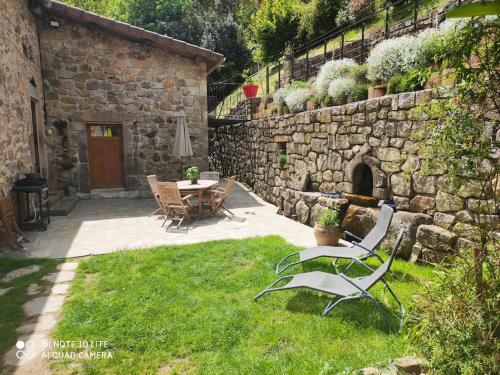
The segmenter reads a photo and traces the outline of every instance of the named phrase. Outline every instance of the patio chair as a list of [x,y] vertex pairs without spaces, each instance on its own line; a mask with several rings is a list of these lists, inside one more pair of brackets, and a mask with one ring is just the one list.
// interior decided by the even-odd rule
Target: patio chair
[[155,200],[158,205],[158,208],[149,215],[152,216],[158,214],[163,213],[163,209],[160,203],[159,197],[158,186],[158,180],[156,175],[147,175],[147,180]]
[[[349,259],[352,261],[343,272],[347,272],[352,265],[357,261],[364,260],[372,256],[379,258],[382,261],[375,251],[375,249],[382,240],[384,239],[388,232],[393,215],[393,209],[386,205],[382,205],[376,225],[371,230],[364,239],[359,238],[351,233],[346,231],[346,235],[357,239],[359,241],[352,241],[353,247],[331,246],[318,246],[310,248],[297,252],[288,255],[278,262],[276,266],[276,274],[280,274],[287,269],[292,266],[322,257],[336,258],[333,263],[336,273],[338,273],[337,264],[338,259]],[[299,260],[287,264],[282,267],[282,265],[287,259],[297,255],[299,256]]]
[[[322,313],[322,317],[327,314],[341,302],[349,300],[357,300],[365,298],[371,300],[388,325],[390,325],[389,319],[378,301],[369,291],[373,286],[380,282],[384,283],[384,289],[382,299],[382,304],[385,296],[385,291],[388,290],[400,307],[401,313],[399,331],[401,331],[405,310],[402,304],[384,279],[384,277],[389,271],[401,242],[403,237],[404,229],[401,229],[391,253],[389,259],[383,263],[380,267],[367,276],[351,278],[342,273],[336,275],[320,271],[316,271],[284,276],[275,281],[265,289],[253,298],[256,300],[265,294],[272,292],[300,288],[306,288],[322,292],[340,297],[338,300],[333,299],[327,304]],[[284,286],[278,287],[273,287],[285,279],[291,279]],[[356,260],[360,265],[364,264]]]
[[6,197],[0,197],[0,228],[5,234],[8,242],[13,248],[20,249],[24,248],[22,241],[29,242],[22,232],[17,223],[15,214],[14,205],[10,197],[4,196]]
[[210,208],[210,215],[214,215],[220,210],[222,210],[229,213],[231,216],[235,216],[231,211],[224,206],[224,202],[229,196],[234,186],[236,180],[235,179],[236,176],[233,176],[228,179],[225,189],[215,188],[217,189],[212,189],[208,191],[210,195],[207,201],[202,203]]
[[171,226],[173,222],[178,221],[177,229],[180,229],[182,223],[185,218],[190,218],[189,212],[193,206],[190,200],[193,195],[188,195],[181,198],[180,192],[176,182],[159,182],[157,186],[158,188],[160,206],[164,212],[166,217],[162,225],[162,228],[168,219],[172,222],[168,225],[167,230]]
[[203,171],[205,172],[200,172],[200,179],[203,180],[208,180],[219,181],[219,172],[209,171]]

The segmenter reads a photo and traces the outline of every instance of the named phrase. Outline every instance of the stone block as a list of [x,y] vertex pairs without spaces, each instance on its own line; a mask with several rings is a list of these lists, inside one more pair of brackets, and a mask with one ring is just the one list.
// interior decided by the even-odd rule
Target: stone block
[[332,118],[332,113],[330,108],[323,108],[321,111],[319,120],[320,120],[321,123],[330,123]]
[[440,212],[436,212],[434,216],[434,224],[439,226],[445,229],[449,229],[452,227],[456,220],[454,215],[452,215]]
[[437,211],[444,212],[454,212],[462,210],[464,206],[464,203],[462,199],[454,195],[447,193],[442,190],[439,190],[436,196],[436,207]]
[[400,174],[392,174],[391,177],[391,188],[395,195],[407,197],[409,197],[411,193],[411,177],[408,176],[402,173],[398,173]]
[[423,246],[437,251],[444,252],[451,252],[455,245],[456,241],[458,237],[456,234],[449,231],[439,226],[433,225],[420,225],[417,231],[417,235],[416,239]]
[[429,210],[434,208],[435,204],[435,200],[434,198],[425,196],[417,195],[410,202],[410,210],[414,212],[425,212]]
[[401,154],[399,149],[395,148],[385,147],[381,147],[378,151],[378,156],[381,161],[388,161],[390,162],[395,161],[399,161],[401,157]]

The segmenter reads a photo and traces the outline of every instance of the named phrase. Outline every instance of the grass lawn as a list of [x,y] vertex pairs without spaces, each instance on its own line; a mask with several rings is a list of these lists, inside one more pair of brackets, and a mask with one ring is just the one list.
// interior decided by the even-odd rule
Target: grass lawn
[[[80,264],[55,335],[60,340],[108,340],[112,348],[113,359],[83,360],[81,366],[72,365],[72,371],[91,374],[156,374],[160,368],[176,373],[223,374],[295,374],[336,373],[386,362],[404,354],[403,335],[387,332],[381,319],[369,301],[347,303],[326,317],[319,317],[329,298],[318,293],[298,290],[268,294],[255,303],[253,297],[275,279],[274,266],[280,258],[297,249],[279,237],[269,236],[242,240],[228,240],[181,246],[160,247],[148,250],[119,252],[90,258]],[[408,304],[412,296],[422,288],[421,281],[431,278],[432,269],[396,260],[389,281],[404,303]],[[330,263],[325,260],[294,268],[296,272],[316,269],[331,270]],[[63,369],[68,363],[53,363],[54,369]]]
[[[8,292],[0,297],[0,365],[3,360],[3,354],[16,342],[18,335],[15,330],[21,324],[23,317],[23,312],[22,305],[33,297],[27,295],[27,290],[28,286],[33,283],[39,285],[42,291],[47,282],[43,281],[42,277],[56,269],[57,261],[48,259],[32,259],[6,258],[0,257],[0,289],[11,288]],[[2,280],[5,275],[11,271],[31,265],[38,265],[41,269],[37,272],[17,278],[9,282],[3,282]]]

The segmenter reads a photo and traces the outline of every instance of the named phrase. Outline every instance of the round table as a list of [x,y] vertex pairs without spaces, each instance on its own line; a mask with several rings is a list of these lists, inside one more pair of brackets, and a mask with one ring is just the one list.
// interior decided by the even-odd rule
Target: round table
[[198,180],[196,184],[192,184],[190,180],[183,180],[177,182],[178,187],[180,192],[182,196],[191,195],[198,197],[198,215],[201,215],[202,209],[202,196],[205,191],[209,190],[218,185],[218,182],[214,180]]

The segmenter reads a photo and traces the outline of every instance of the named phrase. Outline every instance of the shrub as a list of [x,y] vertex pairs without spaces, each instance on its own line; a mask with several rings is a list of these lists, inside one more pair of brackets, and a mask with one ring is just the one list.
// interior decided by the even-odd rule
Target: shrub
[[339,78],[331,81],[328,91],[328,94],[335,100],[340,100],[344,99],[349,95],[350,95],[353,89],[356,85],[356,82],[352,78],[345,77]]
[[283,168],[285,166],[287,159],[286,153],[280,152],[277,159],[278,164],[280,168]]
[[450,19],[445,21],[435,28],[429,28],[422,31],[417,36],[420,42],[420,48],[419,52],[421,61],[425,64],[440,63],[446,55],[452,38],[453,38],[457,31],[464,27],[466,23],[463,19]]
[[349,71],[348,76],[353,79],[357,82],[359,83],[363,83],[367,82],[367,71],[368,67],[367,64],[363,64],[352,68]]
[[415,348],[430,360],[431,366],[444,374],[492,374],[497,372],[495,353],[500,353],[500,346],[496,337],[496,332],[498,324],[498,297],[500,290],[498,259],[495,255],[495,251],[491,252],[484,268],[484,290],[482,300],[477,298],[477,290],[475,286],[474,274],[471,270],[474,262],[471,249],[466,249],[456,257],[452,267],[446,268],[438,266],[435,272],[437,277],[435,282],[428,287],[426,293],[418,298],[413,309],[411,327],[408,338]]
[[317,222],[319,225],[326,226],[335,226],[339,225],[340,221],[340,219],[337,211],[335,210],[328,209],[324,211],[323,211],[319,218]]
[[326,63],[322,66],[318,74],[317,78],[315,82],[315,87],[319,95],[326,95],[328,91],[331,81],[335,79],[340,78],[346,75],[349,71],[351,69],[359,65],[352,59],[345,58],[338,60],[333,60]]
[[365,22],[371,19],[375,16],[375,0],[350,0],[349,4],[348,9],[349,14],[352,19],[359,20],[364,19]]
[[386,82],[394,75],[406,73],[412,69],[418,67],[420,62],[420,53],[419,41],[416,37],[406,36],[397,38],[388,39],[380,43],[371,51],[367,61],[368,67],[367,76],[369,80]]
[[391,94],[414,91],[423,89],[426,82],[429,77],[431,72],[430,67],[425,69],[413,69],[407,73],[403,75],[396,75],[389,79],[387,86],[387,92]]
[[310,96],[309,90],[304,88],[299,88],[289,92],[285,99],[285,102],[292,113],[300,112],[304,110],[307,101]]
[[368,97],[368,85],[366,84],[356,84],[353,88],[351,92],[351,95],[354,101],[366,100]]
[[349,11],[349,8],[350,0],[341,0],[341,5],[336,17],[335,18],[335,22],[337,26],[339,26],[349,22],[353,21],[353,17],[351,15]]
[[308,87],[308,83],[300,81],[292,81],[291,83],[277,90],[273,93],[273,102],[277,103],[277,104],[281,105],[285,104],[285,99],[288,94],[292,91],[298,88],[304,88]]

